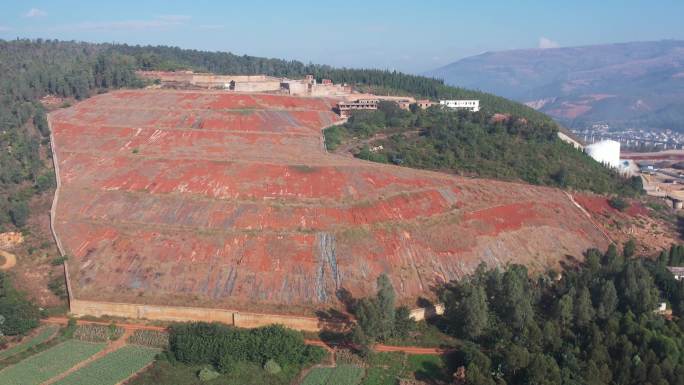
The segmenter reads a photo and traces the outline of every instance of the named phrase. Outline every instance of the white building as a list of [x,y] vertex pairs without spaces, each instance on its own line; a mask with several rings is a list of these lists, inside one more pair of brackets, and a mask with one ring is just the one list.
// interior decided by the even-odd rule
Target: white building
[[617,170],[620,166],[620,143],[612,140],[604,140],[592,144],[585,147],[585,152],[595,160]]
[[480,111],[479,100],[440,100],[440,105],[455,109],[466,109],[475,112]]

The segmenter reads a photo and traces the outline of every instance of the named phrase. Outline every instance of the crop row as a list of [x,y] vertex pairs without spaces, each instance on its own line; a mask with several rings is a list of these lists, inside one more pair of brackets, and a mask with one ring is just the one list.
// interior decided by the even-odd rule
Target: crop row
[[113,324],[108,326],[91,324],[77,326],[72,337],[83,341],[96,342],[106,342],[110,340],[115,340],[119,338],[123,335],[124,331],[121,327],[117,327]]
[[98,352],[106,345],[99,343],[92,343],[75,340],[69,340],[28,358],[16,364],[6,368],[0,371],[0,385],[37,385],[63,372]]
[[115,385],[128,378],[152,362],[160,350],[147,347],[129,345],[116,350],[80,369],[72,373],[53,385]]
[[132,344],[147,346],[160,348],[164,348],[168,347],[169,343],[169,334],[165,332],[149,330],[137,330],[128,338],[128,342]]

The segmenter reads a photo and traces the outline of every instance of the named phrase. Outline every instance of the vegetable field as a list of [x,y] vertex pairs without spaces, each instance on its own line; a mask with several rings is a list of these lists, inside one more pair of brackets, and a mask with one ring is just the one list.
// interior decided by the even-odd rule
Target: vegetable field
[[37,385],[65,371],[81,361],[86,359],[104,348],[105,344],[91,343],[74,340],[70,340],[65,342],[26,359],[12,366],[6,368],[0,371],[0,385]]
[[10,348],[6,350],[0,351],[0,360],[7,358],[19,353],[27,350],[31,348],[49,340],[55,333],[58,329],[58,326],[54,325],[50,325],[43,328],[37,335]]
[[357,366],[349,365],[340,365],[333,368],[313,368],[305,378],[302,383],[302,385],[355,385],[359,384],[364,374],[364,369]]
[[72,373],[53,385],[114,385],[126,379],[153,361],[156,355],[161,350],[147,347],[129,345],[114,351],[84,367]]
[[128,338],[128,342],[132,344],[161,348],[167,348],[169,344],[169,334],[164,332],[148,330],[137,330]]

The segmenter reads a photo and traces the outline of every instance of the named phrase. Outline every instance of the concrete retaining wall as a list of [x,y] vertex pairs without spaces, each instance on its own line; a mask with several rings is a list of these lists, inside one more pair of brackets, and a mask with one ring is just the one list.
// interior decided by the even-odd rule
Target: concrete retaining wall
[[347,325],[340,323],[322,321],[314,317],[309,317],[242,312],[231,310],[173,306],[165,306],[103,302],[72,299],[70,305],[71,313],[76,316],[112,316],[133,319],[141,319],[165,321],[191,321],[220,322],[238,327],[252,328],[276,324],[280,324],[289,328],[297,330],[317,332],[323,329],[328,330],[344,330]]

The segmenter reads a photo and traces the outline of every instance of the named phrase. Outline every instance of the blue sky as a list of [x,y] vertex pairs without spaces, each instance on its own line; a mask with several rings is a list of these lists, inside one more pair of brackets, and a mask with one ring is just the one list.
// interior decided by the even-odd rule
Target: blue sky
[[413,72],[429,70],[464,57],[488,51],[525,48],[585,45],[602,43],[670,39],[684,39],[684,0],[526,1],[440,1],[426,0],[364,1],[348,0],[318,1],[146,1],[142,0],[90,1],[2,1],[0,5],[0,38],[13,39],[17,37],[52,38],[98,42],[123,42],[133,44],[163,44],[183,47],[298,60],[340,66],[385,68]]

